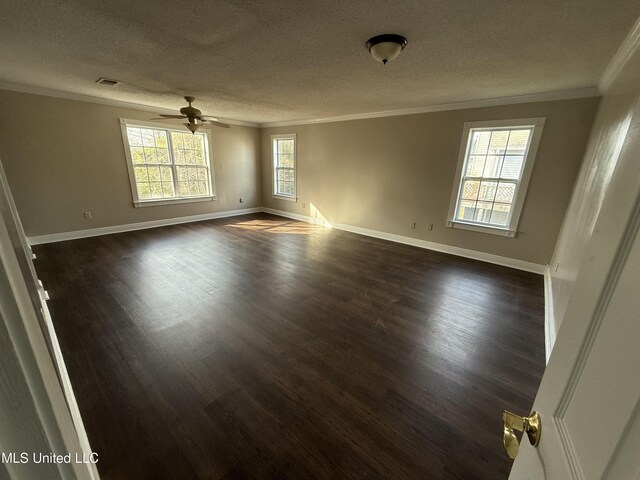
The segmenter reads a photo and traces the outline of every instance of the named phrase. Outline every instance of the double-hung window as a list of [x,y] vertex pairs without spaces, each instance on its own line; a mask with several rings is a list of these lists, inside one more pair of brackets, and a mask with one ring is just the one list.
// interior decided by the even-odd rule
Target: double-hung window
[[273,197],[278,198],[296,201],[296,134],[287,134],[285,135],[272,135],[273,184]]
[[496,234],[511,237],[515,235],[545,118],[531,118],[514,120],[465,123],[457,170],[452,195],[447,226]]
[[210,166],[210,140],[208,131],[193,133],[172,126],[121,119],[122,133],[128,163],[134,206],[161,205],[171,203],[211,200],[215,199],[214,189]]

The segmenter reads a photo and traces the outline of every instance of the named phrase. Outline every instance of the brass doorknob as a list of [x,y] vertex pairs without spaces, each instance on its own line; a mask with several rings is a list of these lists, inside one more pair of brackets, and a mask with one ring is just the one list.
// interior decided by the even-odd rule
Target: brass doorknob
[[522,417],[507,411],[503,411],[503,444],[507,454],[510,459],[515,459],[519,450],[519,442],[513,430],[525,432],[532,446],[536,447],[540,441],[541,429],[541,422],[540,415],[535,411],[528,417]]

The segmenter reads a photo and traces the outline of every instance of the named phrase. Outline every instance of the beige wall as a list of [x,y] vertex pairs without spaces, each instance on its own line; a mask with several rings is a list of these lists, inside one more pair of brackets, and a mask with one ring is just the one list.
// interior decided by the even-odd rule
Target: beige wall
[[548,346],[552,346],[570,302],[575,284],[585,263],[595,259],[586,257],[591,239],[596,234],[604,235],[608,232],[597,232],[596,228],[603,206],[608,201],[619,205],[616,215],[624,215],[629,205],[634,203],[640,190],[640,107],[640,49],[636,49],[605,93],[600,105],[583,164],[581,168],[552,259],[550,272],[552,296]]
[[[212,128],[213,162],[217,197],[217,201],[134,208],[120,127],[119,118],[146,120],[157,115],[153,112],[146,112],[84,102],[0,90],[0,159],[4,166],[27,235],[39,235],[140,222],[261,206],[259,150],[259,129],[235,125],[228,129]],[[93,218],[85,221],[83,211],[92,211]],[[241,196],[245,203],[238,203]]]
[[[598,105],[597,97],[571,100],[533,103],[310,125],[268,128],[261,131],[263,205],[272,208],[309,216],[312,204],[330,222],[357,226],[546,265],[550,260]],[[520,222],[519,233],[515,239],[445,227],[464,122],[517,118],[547,117]],[[270,135],[280,133],[297,133],[297,192],[299,199],[296,203],[272,198]],[[417,222],[417,229],[410,229],[409,222]],[[435,224],[433,231],[426,230],[429,223]]]
[[[314,207],[331,223],[347,224],[541,264],[549,263],[598,103],[596,98],[514,105],[310,125],[261,129],[237,126],[227,129],[212,129],[217,201],[137,208],[133,207],[126,163],[118,118],[148,120],[154,113],[76,101],[0,90],[0,154],[27,234],[31,236],[262,206],[308,215]],[[445,227],[464,122],[542,116],[547,118],[520,223],[519,234],[515,239]],[[298,203],[272,199],[270,135],[274,133],[298,133]],[[91,211],[94,219],[84,220],[83,211]],[[417,229],[411,230],[408,223],[416,221]],[[433,222],[433,232],[425,227]]]

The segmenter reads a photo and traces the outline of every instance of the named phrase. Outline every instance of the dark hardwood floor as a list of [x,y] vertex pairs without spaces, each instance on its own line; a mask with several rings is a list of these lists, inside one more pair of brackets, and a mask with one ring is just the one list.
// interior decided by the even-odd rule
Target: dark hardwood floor
[[507,479],[510,466],[501,443],[501,412],[505,409],[528,414],[544,368],[543,279],[538,275],[261,214],[36,246],[36,268],[51,298],[49,305],[92,447],[99,455],[98,468],[103,480],[130,479]]

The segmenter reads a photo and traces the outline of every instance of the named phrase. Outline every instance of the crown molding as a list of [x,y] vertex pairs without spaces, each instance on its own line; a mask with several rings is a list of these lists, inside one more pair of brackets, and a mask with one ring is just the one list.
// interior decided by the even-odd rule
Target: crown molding
[[[154,114],[162,113],[165,114],[176,114],[176,110],[142,104],[111,99],[83,94],[62,91],[48,88],[14,83],[10,82],[0,81],[0,90],[5,90],[24,93],[47,96],[51,97],[85,102],[135,110],[147,112]],[[218,117],[220,121],[233,125],[260,128],[260,124],[256,123]]]
[[561,100],[601,96],[598,88],[594,87],[585,88],[506,97],[467,101],[421,107],[375,112],[328,117],[316,119],[304,119],[278,122],[262,123],[261,128],[304,125],[366,119],[417,114],[495,106]]
[[[584,88],[540,93],[487,99],[475,100],[428,106],[394,110],[363,113],[312,119],[305,119],[260,123],[221,118],[223,122],[233,125],[261,128],[315,124],[406,115],[475,108],[570,99],[600,96],[602,91],[595,87]],[[47,88],[0,81],[0,90],[6,90],[86,102],[155,113],[175,114],[175,110],[94,96],[61,91]],[[640,31],[640,27],[634,30]]]
[[598,85],[598,90],[602,95],[611,85],[627,62],[631,57],[640,45],[640,18],[639,18],[627,35],[609,64],[605,70]]

